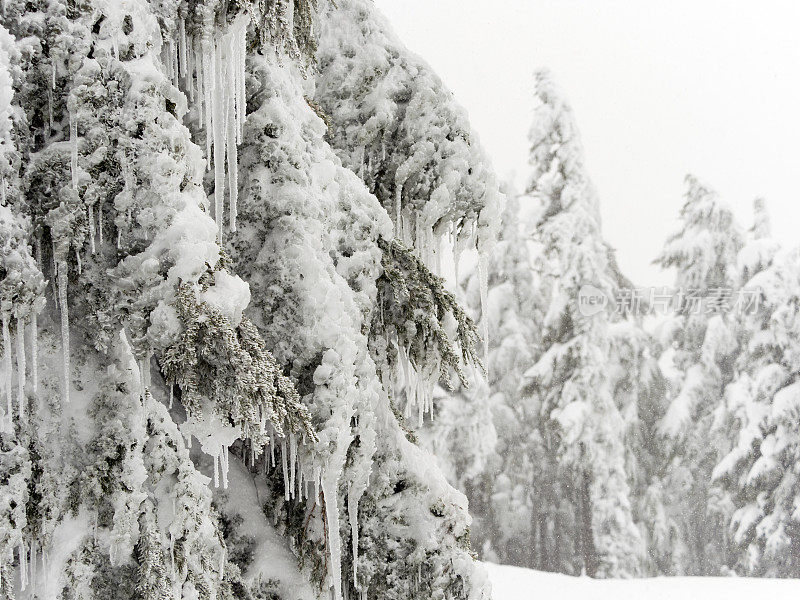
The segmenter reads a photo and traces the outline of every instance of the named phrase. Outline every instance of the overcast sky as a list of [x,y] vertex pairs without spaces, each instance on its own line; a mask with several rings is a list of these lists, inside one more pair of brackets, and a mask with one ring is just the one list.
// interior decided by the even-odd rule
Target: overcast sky
[[721,0],[488,0],[375,0],[406,44],[431,64],[467,111],[500,176],[515,171],[520,179],[526,177],[527,135],[532,108],[531,75],[536,68],[548,66],[572,105],[581,130],[590,173],[599,192],[605,237],[617,248],[620,265],[638,285],[671,284],[671,276],[650,265],[666,237],[675,230],[682,199],[684,175],[690,171],[718,190],[733,207],[743,225],[750,227],[752,198],[763,194],[772,213],[774,232],[787,246],[799,243],[800,215],[800,2]]

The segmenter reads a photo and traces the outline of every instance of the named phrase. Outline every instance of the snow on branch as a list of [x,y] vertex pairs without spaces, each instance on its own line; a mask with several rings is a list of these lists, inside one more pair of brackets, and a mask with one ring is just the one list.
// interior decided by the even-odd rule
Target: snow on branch
[[[379,281],[379,317],[382,321],[383,330],[392,330],[397,339],[400,358],[405,357],[416,372],[428,378],[428,383],[434,385],[440,378],[452,389],[451,369],[455,372],[462,384],[469,386],[461,364],[472,363],[484,368],[476,350],[480,338],[475,323],[457,302],[454,295],[444,288],[444,280],[431,272],[420,259],[399,241],[379,238],[378,243],[383,253],[382,264],[384,272]],[[455,336],[452,341],[447,331],[451,322],[455,322]]]
[[407,50],[372,4],[363,0],[341,0],[325,12],[321,22],[315,99],[333,121],[329,141],[345,165],[358,174],[381,202],[395,223],[395,237],[419,252],[428,265],[433,268],[439,239],[450,232],[487,250],[496,237],[503,197],[499,190],[491,164],[480,145],[464,110],[428,65]]
[[177,293],[176,306],[180,320],[184,328],[179,340],[167,349],[161,362],[168,385],[178,385],[182,394],[181,399],[189,414],[202,412],[203,399],[208,398],[215,402],[217,410],[228,417],[253,442],[262,446],[268,443],[271,433],[284,436],[290,433],[299,433],[312,441],[316,439],[307,408],[303,405],[290,380],[281,373],[280,367],[266,348],[255,326],[244,316],[237,327],[218,309],[199,299],[193,285],[182,283]]

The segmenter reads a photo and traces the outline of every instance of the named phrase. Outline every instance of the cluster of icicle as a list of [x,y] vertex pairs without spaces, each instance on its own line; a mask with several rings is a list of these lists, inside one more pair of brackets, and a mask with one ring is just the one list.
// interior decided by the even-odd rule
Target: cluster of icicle
[[25,591],[29,586],[35,589],[40,579],[43,583],[43,591],[46,597],[49,591],[49,580],[47,576],[48,568],[48,555],[46,549],[37,547],[36,540],[32,537],[29,543],[23,540],[16,549],[18,549],[20,580],[20,585],[21,591]]
[[[297,436],[293,433],[279,437],[272,432],[268,443],[269,457],[264,456],[263,465],[265,476],[269,467],[276,467],[275,448],[279,444],[284,487],[284,499],[305,501],[312,497],[316,504],[322,492],[326,523],[339,523],[338,492],[338,473],[332,469],[325,469],[314,463],[310,470],[301,463]],[[238,432],[214,418],[197,420],[192,417],[180,427],[190,448],[192,435],[200,441],[203,452],[212,457],[214,486],[228,489],[229,448],[238,438]],[[333,582],[334,598],[342,599],[341,562],[341,539],[336,525],[328,527],[328,548],[331,559],[329,573]],[[354,540],[354,564],[357,560],[357,539],[358,531],[357,510],[350,505],[350,517]],[[250,455],[251,466],[256,466],[257,453],[252,445]]]
[[[477,262],[481,318],[480,325],[483,350],[484,363],[488,369],[488,319],[486,313],[488,302],[488,260],[489,252],[478,238],[477,225],[474,221],[468,221],[461,232],[452,222],[446,232],[439,235],[433,227],[424,225],[401,209],[398,198],[395,226],[395,237],[412,250],[432,273],[442,276],[442,255],[446,249],[451,253],[453,263],[455,283],[459,283],[459,265],[461,256],[465,249],[474,248],[477,253]],[[415,368],[408,355],[408,351],[394,338],[390,343],[395,347],[398,359],[394,377],[395,396],[400,398],[399,391],[404,390],[406,400],[404,417],[412,416],[412,409],[416,408],[418,422],[421,427],[425,413],[432,415],[433,405],[433,394],[440,377],[439,365],[428,365],[419,369]]]
[[[27,383],[27,369],[30,364],[32,392],[36,394],[38,390],[38,352],[37,317],[36,312],[32,310],[29,319],[17,318],[15,340],[16,358],[17,410],[21,421],[26,421],[26,401],[25,390]],[[14,363],[12,356],[12,346],[10,328],[10,317],[8,313],[2,313],[2,332],[4,367],[6,375],[6,412],[3,419],[0,419],[0,432],[13,432],[13,399]],[[29,328],[30,350],[30,363],[26,360],[25,330]]]
[[168,39],[164,47],[164,63],[167,75],[175,86],[185,90],[189,100],[196,105],[199,125],[205,128],[207,165],[214,173],[214,216],[218,229],[218,238],[221,245],[223,237],[224,205],[226,174],[229,200],[228,230],[236,231],[238,187],[238,167],[237,146],[242,140],[246,110],[245,82],[246,36],[250,17],[246,14],[239,14],[224,33],[219,35],[212,21],[204,24],[201,35],[188,37],[184,19],[178,19],[178,43]]
[[0,389],[4,388],[6,399],[6,409],[0,420],[0,432],[13,432],[14,399],[14,384],[16,381],[17,412],[21,421],[26,420],[26,388],[30,380],[33,394],[38,392],[38,354],[37,315],[44,305],[43,294],[45,283],[36,261],[30,254],[24,227],[8,206],[0,204],[0,272],[4,275],[0,282],[0,324],[2,336],[2,371],[0,375]]
[[390,341],[396,350],[397,364],[394,375],[394,397],[400,397],[401,390],[405,395],[405,404],[404,417],[412,417],[415,408],[418,424],[421,428],[425,414],[433,415],[433,394],[439,379],[440,372],[438,363],[432,361],[428,364],[421,365],[419,369],[415,368],[408,354],[408,350],[395,338]]

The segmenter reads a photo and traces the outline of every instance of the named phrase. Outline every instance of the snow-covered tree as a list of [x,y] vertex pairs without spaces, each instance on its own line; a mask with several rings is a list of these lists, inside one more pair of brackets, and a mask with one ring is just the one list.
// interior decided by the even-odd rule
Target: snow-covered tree
[[[555,540],[569,539],[576,545],[566,557],[563,568],[598,576],[635,575],[641,571],[641,539],[632,517],[629,485],[626,477],[623,414],[616,405],[606,360],[611,348],[610,320],[613,307],[609,301],[602,312],[592,315],[579,307],[579,292],[583,286],[592,286],[608,299],[616,298],[614,273],[609,261],[608,250],[601,237],[597,195],[586,173],[581,145],[572,111],[560,95],[547,72],[536,73],[537,108],[530,136],[532,173],[527,193],[540,202],[543,210],[533,233],[534,267],[540,278],[538,298],[542,301],[541,346],[525,376],[526,400],[531,412],[540,414],[539,431],[544,457],[553,467],[552,477],[543,483],[554,488],[549,496],[570,502],[572,520],[554,520],[563,530],[552,533]],[[542,506],[546,509],[565,512],[563,508]]]
[[[3,7],[0,35],[0,311],[3,326],[2,391],[7,402],[0,430],[0,588],[7,597],[24,590],[67,598],[305,598],[363,594],[388,598],[486,599],[489,589],[470,552],[466,499],[448,485],[429,455],[409,440],[396,415],[399,404],[429,406],[429,386],[477,365],[477,329],[434,272],[430,252],[452,230],[461,243],[489,249],[501,200],[490,168],[461,110],[435,75],[399,43],[370,3],[354,0],[337,2],[285,1],[36,0]],[[385,69],[403,72],[409,90],[418,75],[426,83],[410,112],[399,101],[386,133],[408,132],[404,144],[384,148],[386,160],[420,183],[402,209],[406,221],[425,223],[426,231],[410,239],[358,163],[347,160],[332,131],[352,131],[353,123],[334,98],[370,93],[377,106],[399,98],[362,72],[345,87],[351,51],[385,59]],[[258,537],[251,543],[236,525],[244,514]],[[413,136],[433,150],[425,160],[413,147]],[[425,106],[440,111],[432,122]]]
[[739,327],[733,310],[738,288],[736,260],[743,243],[743,234],[730,209],[717,194],[689,175],[685,203],[681,211],[681,229],[668,239],[656,263],[676,271],[675,290],[681,302],[670,324],[664,327],[666,338],[663,342],[669,353],[664,359],[673,373],[669,406],[660,424],[661,433],[669,447],[663,481],[671,519],[678,524],[680,538],[673,543],[674,558],[662,557],[670,572],[706,575],[718,573],[730,560],[727,526],[731,507],[712,484],[711,474],[720,456],[728,451],[729,438],[715,426],[715,419],[723,405],[726,386],[733,380],[736,357],[739,351]]
[[787,577],[797,577],[800,571],[796,556],[800,537],[795,516],[798,503],[797,468],[799,458],[796,429],[797,411],[796,375],[797,371],[797,317],[798,251],[782,252],[771,234],[768,215],[762,199],[754,204],[754,223],[750,238],[738,255],[738,272],[745,290],[752,295],[753,304],[740,314],[744,349],[737,362],[736,377],[727,389],[725,409],[719,419],[731,433],[732,445],[729,453],[721,458],[714,471],[715,482],[728,494],[735,509],[731,519],[731,533],[739,551],[735,565],[742,574]]

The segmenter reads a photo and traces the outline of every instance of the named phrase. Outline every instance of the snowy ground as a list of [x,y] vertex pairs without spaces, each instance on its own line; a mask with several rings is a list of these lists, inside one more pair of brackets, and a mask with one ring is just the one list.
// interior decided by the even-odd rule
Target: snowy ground
[[508,566],[485,563],[492,584],[493,600],[697,600],[752,600],[756,599],[777,600],[800,598],[800,580],[787,580],[740,578],[699,578],[685,577],[626,580],[596,580],[542,572]]

